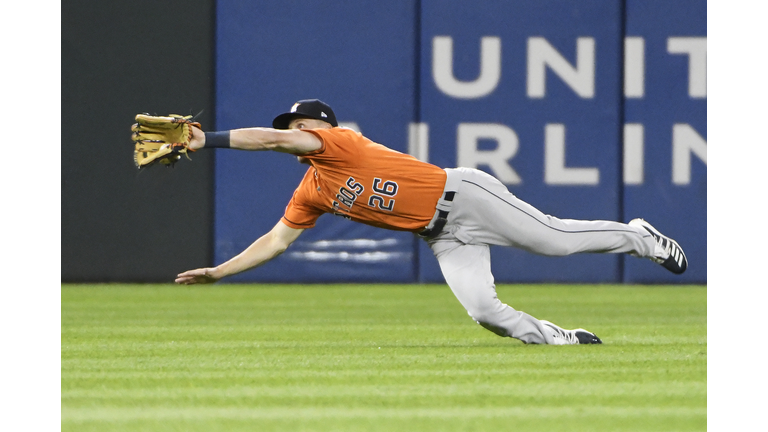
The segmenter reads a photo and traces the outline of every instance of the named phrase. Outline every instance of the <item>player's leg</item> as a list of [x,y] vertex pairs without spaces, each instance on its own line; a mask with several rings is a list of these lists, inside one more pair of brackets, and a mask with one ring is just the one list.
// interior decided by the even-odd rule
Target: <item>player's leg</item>
[[545,344],[554,342],[540,321],[521,311],[517,311],[499,300],[496,293],[493,276],[490,270],[490,251],[487,245],[465,245],[458,241],[429,242],[433,252],[437,258],[447,283],[459,301],[473,319],[487,329],[501,336],[513,337],[528,343]]
[[578,253],[626,253],[637,256],[657,259],[662,254],[652,233],[640,226],[611,221],[562,219],[545,214],[508,191],[506,186],[493,177],[479,170],[462,169],[462,182],[449,219],[455,226],[450,228],[458,231],[457,236],[470,243],[514,246],[536,254],[551,256],[563,256]]
[[437,258],[446,281],[459,301],[478,324],[500,336],[513,337],[526,343],[545,344],[601,343],[597,336],[582,329],[574,330],[564,330],[546,321],[541,321],[524,312],[516,310],[498,299],[490,266],[490,248],[485,245],[467,245],[455,239],[450,240],[443,236],[443,240],[430,242],[430,246]]

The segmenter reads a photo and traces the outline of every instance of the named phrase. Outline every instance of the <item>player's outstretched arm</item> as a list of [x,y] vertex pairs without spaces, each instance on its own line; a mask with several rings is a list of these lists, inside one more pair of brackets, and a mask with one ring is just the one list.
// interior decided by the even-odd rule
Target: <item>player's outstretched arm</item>
[[225,277],[232,275],[260,266],[284,252],[299,236],[304,229],[295,229],[287,226],[281,221],[269,232],[261,237],[238,255],[216,267],[191,270],[178,274],[175,282],[179,284],[202,284],[213,283]]
[[[228,132],[229,139],[228,147],[233,149],[257,151],[271,150],[291,154],[303,154],[320,149],[322,145],[321,140],[313,134],[295,129],[291,130],[281,130],[257,127],[253,128],[235,129]],[[195,150],[212,146],[210,142],[206,147],[206,134],[201,130],[193,128],[190,147]],[[221,147],[223,143],[216,143],[213,147]]]

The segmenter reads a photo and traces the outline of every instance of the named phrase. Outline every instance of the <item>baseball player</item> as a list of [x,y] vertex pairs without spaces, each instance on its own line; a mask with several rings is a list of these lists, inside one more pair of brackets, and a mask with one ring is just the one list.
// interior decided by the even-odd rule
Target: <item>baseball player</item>
[[179,274],[174,282],[182,284],[213,283],[225,277],[260,266],[283,252],[324,213],[332,213],[357,222],[387,229],[413,232],[426,240],[438,261],[445,280],[459,301],[477,323],[500,336],[516,338],[528,344],[602,344],[596,335],[584,329],[566,330],[552,323],[514,309],[498,299],[490,266],[490,245],[513,246],[539,255],[562,256],[579,253],[624,253],[650,259],[678,275],[687,269],[687,260],[679,244],[640,218],[627,223],[560,219],[543,213],[514,195],[497,179],[479,170],[466,168],[443,169],[373,142],[351,129],[339,127],[332,108],[318,99],[296,101],[289,112],[278,115],[273,122],[273,128],[249,128],[207,133],[193,127],[190,148],[228,148],[244,150],[270,150],[293,154],[309,168],[285,209],[284,215],[272,229],[235,257],[215,267],[191,270]]

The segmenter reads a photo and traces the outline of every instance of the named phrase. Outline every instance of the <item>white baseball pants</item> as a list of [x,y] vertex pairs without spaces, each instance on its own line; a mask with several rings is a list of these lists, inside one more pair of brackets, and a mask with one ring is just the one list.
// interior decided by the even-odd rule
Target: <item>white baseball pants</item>
[[490,264],[490,245],[513,246],[535,254],[550,256],[562,256],[580,253],[626,253],[641,257],[649,257],[654,253],[655,243],[651,235],[643,230],[623,223],[597,220],[593,221],[561,219],[544,214],[515,196],[497,179],[479,170],[466,168],[447,169],[446,191],[456,191],[452,202],[439,201],[438,208],[450,208],[446,224],[441,234],[428,241],[449,287],[474,320],[487,329],[499,335],[518,339],[526,343],[553,344],[552,337],[539,320],[500,301],[497,296]]

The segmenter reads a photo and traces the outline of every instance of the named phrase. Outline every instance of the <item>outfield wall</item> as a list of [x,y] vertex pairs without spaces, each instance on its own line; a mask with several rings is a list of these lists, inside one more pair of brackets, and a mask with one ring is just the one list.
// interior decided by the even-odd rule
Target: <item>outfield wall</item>
[[[492,266],[497,282],[585,282],[706,283],[707,259],[706,248],[706,2],[702,0],[668,1],[652,0],[603,1],[471,2],[433,0],[363,3],[354,1],[246,2],[219,0],[216,8],[216,129],[270,125],[275,114],[287,110],[297,99],[320,98],[334,107],[339,121],[386,145],[442,167],[473,166],[499,177],[516,195],[549,214],[563,218],[624,220],[642,216],[683,244],[691,264],[687,273],[680,277],[640,259],[611,255],[583,255],[560,258],[544,258],[508,248],[494,248]],[[410,234],[385,231],[325,215],[283,255],[257,270],[236,276],[230,281],[311,282],[441,282],[439,267],[425,244]],[[215,164],[214,260],[216,264],[232,257],[276,224],[306,168],[287,155],[216,150]]]

